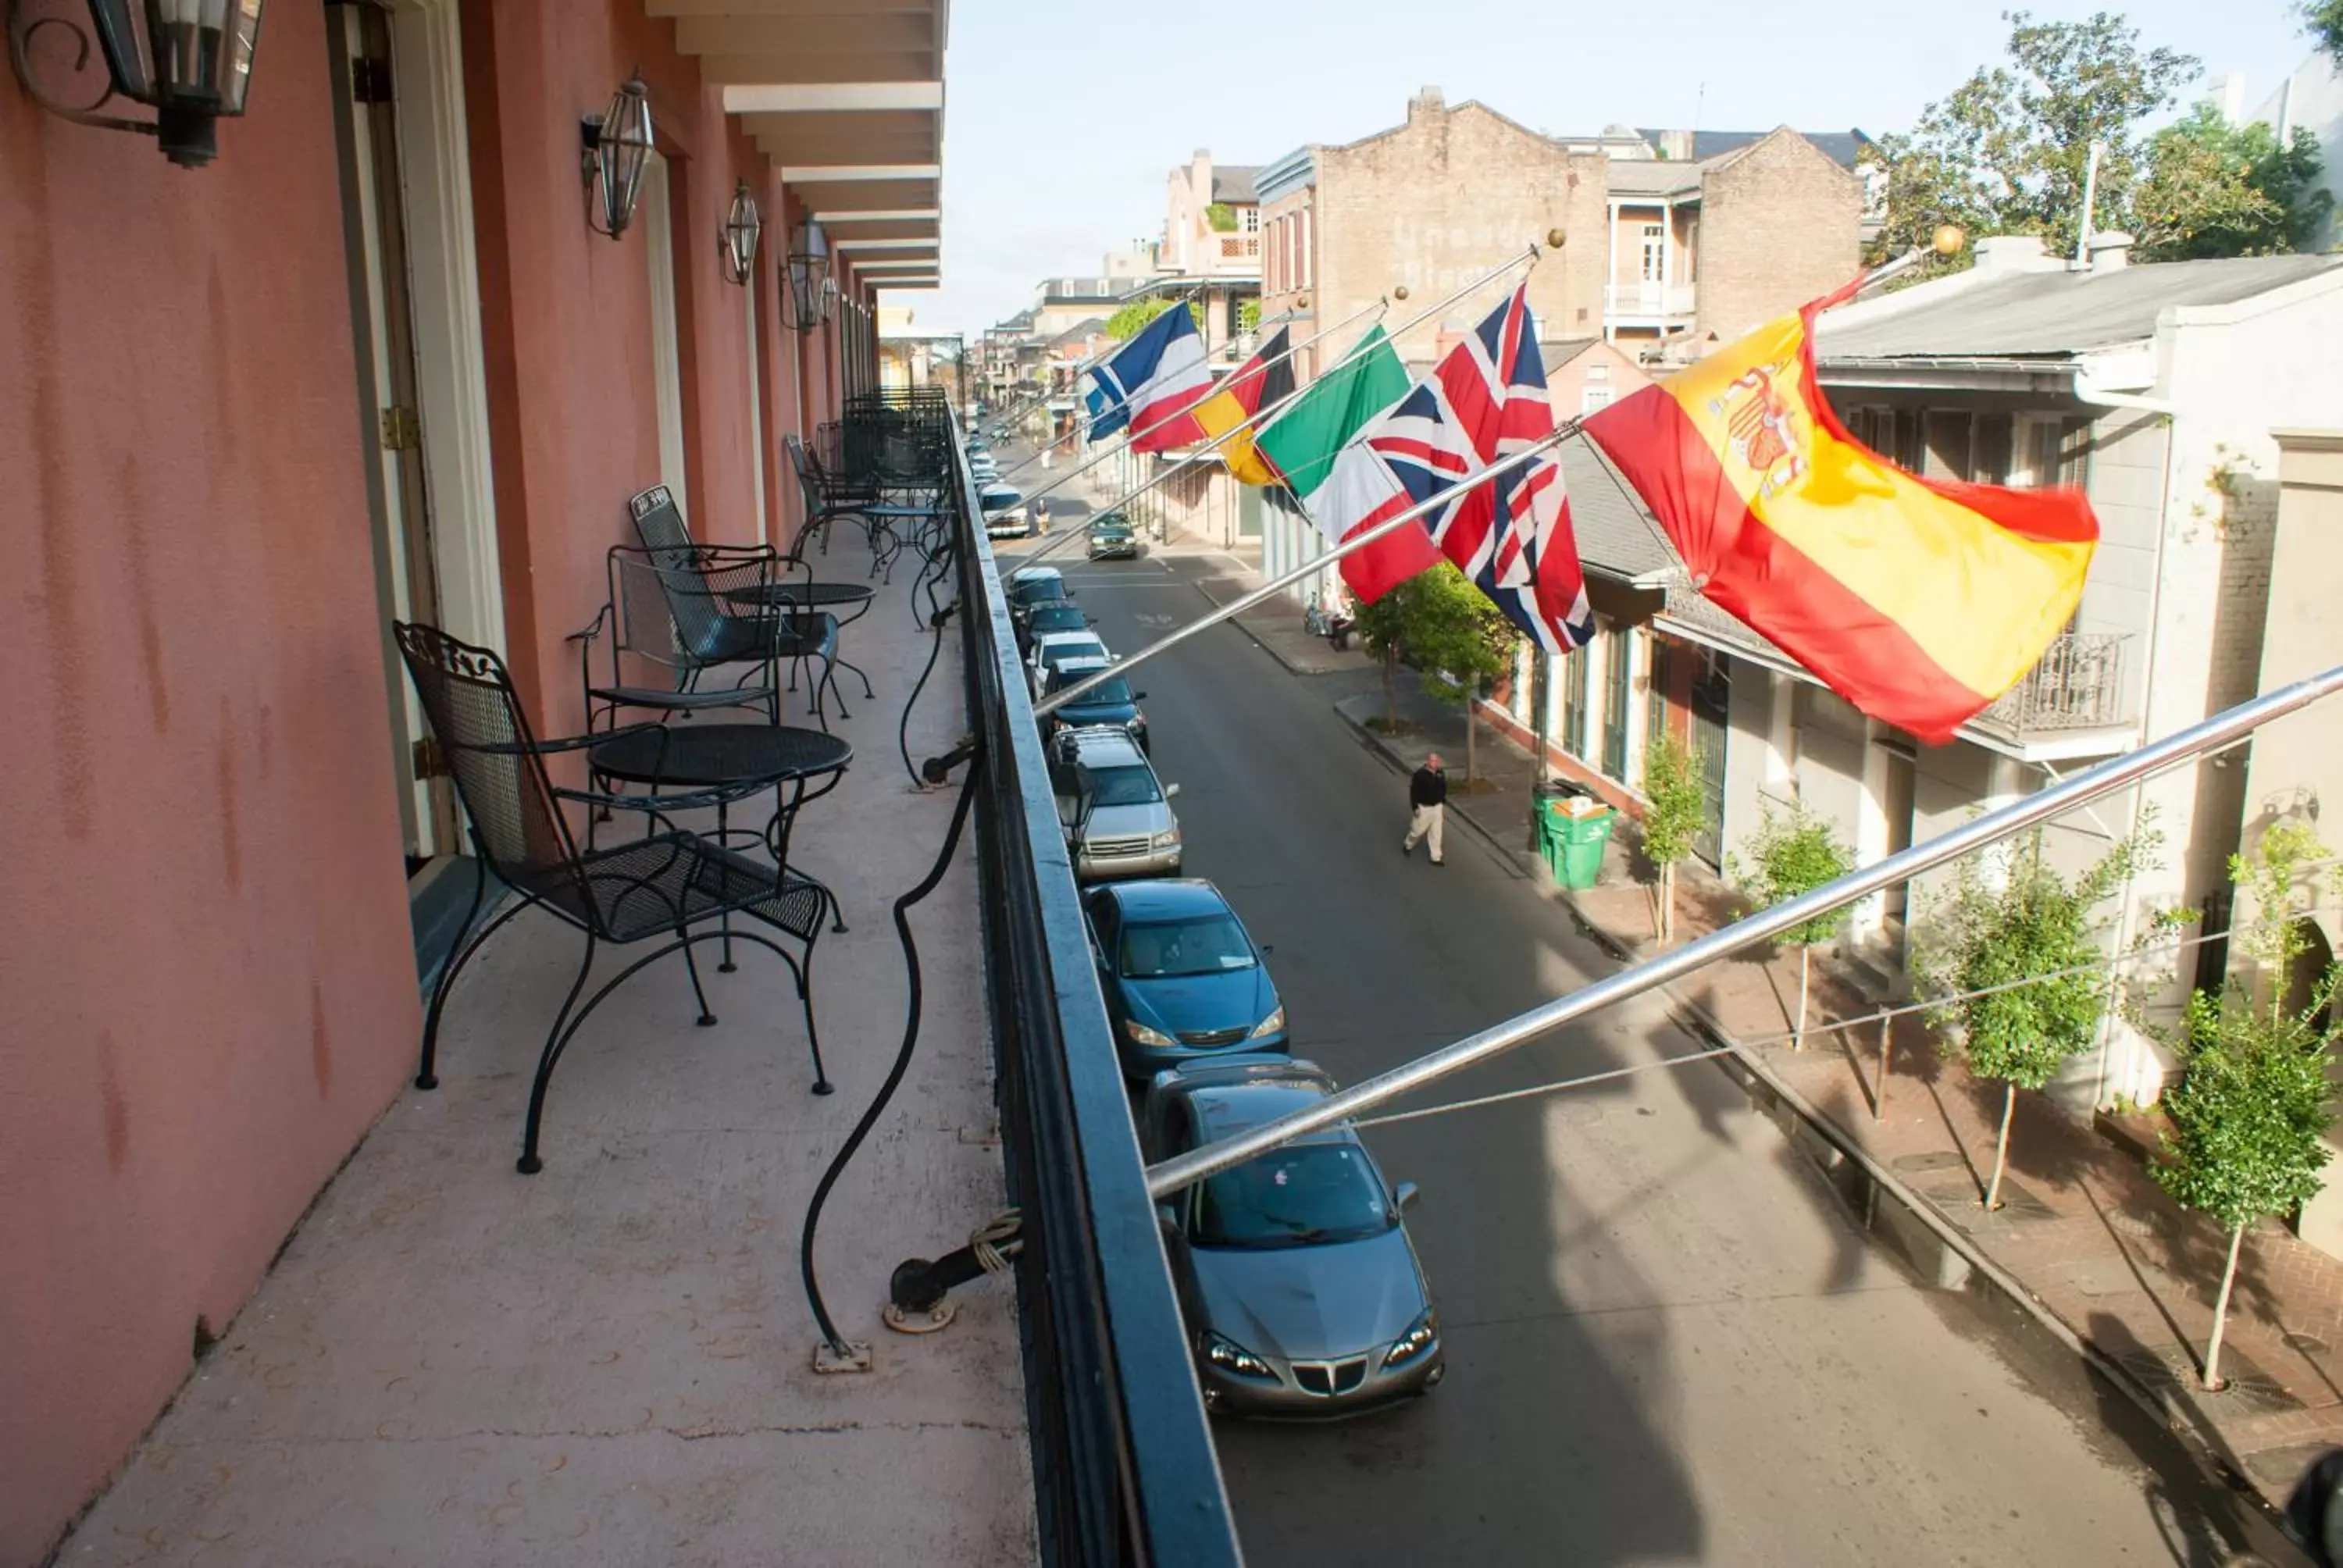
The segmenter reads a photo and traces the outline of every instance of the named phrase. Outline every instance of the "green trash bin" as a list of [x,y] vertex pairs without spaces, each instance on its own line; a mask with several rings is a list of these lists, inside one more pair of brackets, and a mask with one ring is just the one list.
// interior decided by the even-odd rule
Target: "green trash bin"
[[1583,890],[1595,888],[1605,849],[1616,818],[1615,810],[1608,810],[1564,820],[1561,828],[1560,881],[1571,890]]

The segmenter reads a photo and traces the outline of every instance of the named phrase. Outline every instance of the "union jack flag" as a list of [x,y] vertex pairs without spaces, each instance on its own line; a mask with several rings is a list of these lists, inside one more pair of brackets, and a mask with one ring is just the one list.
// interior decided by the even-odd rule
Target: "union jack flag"
[[[1545,377],[1524,286],[1495,309],[1368,432],[1366,444],[1378,455],[1413,504],[1454,487],[1463,477],[1552,434],[1556,425],[1547,398]],[[1525,633],[1550,653],[1565,653],[1592,640],[1594,625],[1568,514],[1564,475],[1550,452],[1473,489],[1422,518],[1432,542]]]

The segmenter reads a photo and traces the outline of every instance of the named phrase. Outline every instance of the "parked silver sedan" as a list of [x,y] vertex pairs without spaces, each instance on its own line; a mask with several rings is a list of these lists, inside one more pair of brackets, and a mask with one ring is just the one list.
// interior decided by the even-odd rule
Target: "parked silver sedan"
[[[1214,1412],[1297,1419],[1343,1417],[1423,1395],[1445,1375],[1438,1318],[1400,1215],[1415,1201],[1412,1183],[1390,1189],[1355,1131],[1345,1125],[1297,1140],[1177,1193],[1157,1210],[1190,1332],[1207,1408]],[[1230,1136],[1317,1101],[1336,1087],[1325,1072],[1307,1061],[1256,1054],[1183,1065],[1155,1075],[1141,1111],[1142,1135],[1155,1161]]]

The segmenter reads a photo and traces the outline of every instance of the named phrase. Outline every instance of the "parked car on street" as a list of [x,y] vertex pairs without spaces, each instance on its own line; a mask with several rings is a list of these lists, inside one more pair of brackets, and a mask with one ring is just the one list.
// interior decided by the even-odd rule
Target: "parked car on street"
[[1051,566],[1021,567],[1011,574],[1004,585],[1013,625],[1022,626],[1025,613],[1041,603],[1072,599],[1060,569]]
[[[1445,1375],[1437,1314],[1401,1216],[1417,1198],[1413,1183],[1390,1187],[1354,1130],[1344,1124],[1294,1141],[1173,1194],[1158,1210],[1208,1412],[1306,1420],[1344,1416],[1423,1395]],[[1151,1163],[1222,1140],[1306,1106],[1334,1091],[1332,1080],[1312,1063],[1268,1054],[1197,1060],[1156,1074],[1140,1111],[1142,1145]]]
[[1032,641],[1036,637],[1052,633],[1078,632],[1089,629],[1095,623],[1079,606],[1068,599],[1050,599],[1035,603],[1012,618],[1018,640],[1021,659],[1030,657]]
[[1030,532],[1029,509],[1023,494],[1013,487],[996,484],[980,487],[979,502],[986,534],[992,538],[1022,538]]
[[[1139,707],[1146,694],[1133,691],[1125,678],[1113,675],[1073,702],[1053,711],[1041,720],[1045,736],[1061,729],[1102,726],[1121,728],[1135,739],[1143,752],[1151,749],[1145,716]],[[1057,693],[1091,676],[1111,670],[1115,661],[1110,658],[1075,657],[1060,659],[1046,674],[1036,673],[1040,680],[1036,701]]]
[[1135,533],[1130,522],[1121,513],[1110,511],[1100,515],[1090,523],[1087,553],[1090,559],[1120,558],[1136,558],[1140,552]]
[[1049,746],[1049,768],[1060,819],[1074,858],[1077,880],[1084,883],[1125,878],[1176,876],[1181,865],[1182,836],[1170,804],[1180,786],[1161,783],[1148,759],[1130,735],[1118,728],[1065,729],[1052,737]]
[[1143,1080],[1164,1069],[1238,1051],[1252,1054],[1284,1053],[1286,1038],[1285,1014],[1260,949],[1216,887],[1208,880],[1157,879],[1102,886],[1085,895],[1085,911],[1119,1055],[1126,1075]]
[[1044,634],[1034,638],[1027,659],[1029,688],[1037,698],[1052,673],[1067,660],[1102,663],[1111,661],[1111,653],[1092,630]]

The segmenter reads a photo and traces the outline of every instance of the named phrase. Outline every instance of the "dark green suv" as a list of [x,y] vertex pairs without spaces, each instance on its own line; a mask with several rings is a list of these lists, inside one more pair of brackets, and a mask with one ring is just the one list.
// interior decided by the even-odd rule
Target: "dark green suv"
[[1136,558],[1140,552],[1135,533],[1129,520],[1118,512],[1107,512],[1093,519],[1089,528],[1087,549],[1089,559]]

